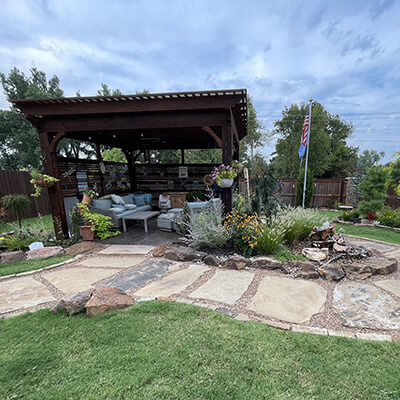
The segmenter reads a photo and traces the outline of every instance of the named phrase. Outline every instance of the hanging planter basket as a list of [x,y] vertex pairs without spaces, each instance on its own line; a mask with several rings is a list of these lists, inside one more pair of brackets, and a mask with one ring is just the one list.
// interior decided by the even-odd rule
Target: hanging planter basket
[[92,197],[91,197],[85,193],[84,195],[83,193],[83,197],[82,202],[85,203],[90,204],[92,201]]
[[228,188],[232,187],[233,183],[233,179],[221,179],[218,185],[221,188]]
[[53,186],[55,182],[41,180],[37,179],[33,179],[32,182],[33,185],[43,188],[48,188]]

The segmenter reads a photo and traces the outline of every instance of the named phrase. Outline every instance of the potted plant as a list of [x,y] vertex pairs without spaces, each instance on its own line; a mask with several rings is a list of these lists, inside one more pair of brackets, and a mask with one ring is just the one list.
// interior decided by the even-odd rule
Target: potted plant
[[224,188],[229,188],[233,185],[233,180],[237,177],[238,173],[237,169],[231,166],[222,164],[218,167],[215,167],[211,174],[206,177],[206,181],[210,184],[216,183],[219,187]]
[[36,192],[30,195],[34,197],[39,197],[43,188],[48,188],[52,186],[57,182],[60,180],[56,178],[45,174],[40,173],[36,171],[32,171],[31,174],[32,178],[30,182],[34,187]]
[[93,199],[98,197],[97,189],[96,185],[97,184],[93,185],[93,189],[90,189],[89,187],[85,189],[83,196],[82,202],[87,204],[91,203]]

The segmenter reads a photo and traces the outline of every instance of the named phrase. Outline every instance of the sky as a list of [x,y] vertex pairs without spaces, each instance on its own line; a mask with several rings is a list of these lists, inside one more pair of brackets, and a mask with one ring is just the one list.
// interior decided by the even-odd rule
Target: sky
[[[95,95],[102,82],[127,94],[146,89],[152,92],[246,88],[252,97],[258,115],[268,131],[273,129],[273,122],[280,118],[283,107],[313,99],[323,104],[330,113],[338,114],[346,121],[353,123],[355,131],[348,143],[363,149],[373,149],[386,152],[384,161],[388,161],[393,153],[400,150],[400,0],[297,1],[237,0],[147,0],[143,1],[127,0],[47,0],[2,0],[0,4],[0,72],[7,73],[15,66],[27,74],[32,66],[45,71],[49,77],[57,75],[66,96],[74,96],[78,89],[82,95]],[[272,154],[276,138],[272,139],[260,150],[268,158]],[[0,97],[0,108],[7,108],[8,104],[3,93]]]

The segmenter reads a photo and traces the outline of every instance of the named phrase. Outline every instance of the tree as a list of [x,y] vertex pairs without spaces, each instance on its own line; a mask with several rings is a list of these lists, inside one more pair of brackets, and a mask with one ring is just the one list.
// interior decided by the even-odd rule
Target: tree
[[[306,186],[305,203],[305,207],[309,207],[314,193],[314,187],[313,176],[311,171],[310,168],[307,168],[307,179]],[[299,173],[299,175],[297,181],[297,185],[296,189],[297,193],[297,204],[298,206],[302,205],[303,200],[304,178],[305,172],[305,168],[303,167]]]
[[124,154],[120,148],[112,148],[110,149],[106,149],[102,151],[102,157],[104,161],[109,161],[126,163],[127,162],[125,154]]
[[22,214],[27,210],[31,202],[28,196],[24,194],[9,194],[2,197],[0,202],[3,207],[12,215],[16,216],[18,220],[19,226],[22,229],[22,224],[21,222],[22,218]]
[[257,152],[261,146],[265,145],[267,139],[267,135],[266,130],[262,122],[258,119],[256,111],[252,101],[252,97],[248,96],[247,101],[248,118],[247,135],[241,140],[240,145],[240,154],[241,162],[245,165],[252,171],[256,169],[256,160],[263,157]]
[[389,174],[389,181],[388,183],[393,186],[397,194],[400,196],[400,152],[396,152],[393,157],[393,161],[390,162],[388,167],[387,170]]
[[367,174],[368,169],[375,165],[384,157],[385,153],[383,152],[379,152],[375,150],[364,150],[358,157],[356,165],[356,173],[360,180]]
[[387,196],[388,178],[388,171],[381,166],[373,166],[368,169],[366,176],[359,185],[362,200],[359,202],[358,209],[363,216],[369,216],[374,217],[376,213],[382,210],[384,206],[384,202]]
[[101,88],[97,91],[97,95],[100,96],[117,96],[122,95],[122,93],[119,89],[115,89],[111,90],[107,84],[103,83],[101,83]]
[[[316,177],[331,177],[344,176],[351,170],[355,168],[355,164],[358,148],[347,146],[346,139],[351,136],[353,129],[352,124],[341,120],[339,116],[328,113],[320,103],[314,103],[312,109],[310,142],[309,161],[309,166]],[[272,161],[272,165],[275,171],[276,177],[288,177],[293,178],[299,175],[300,163],[298,152],[303,124],[308,104],[302,103],[301,105],[293,104],[289,107],[285,107],[282,113],[282,118],[274,123],[274,134],[279,136]]]

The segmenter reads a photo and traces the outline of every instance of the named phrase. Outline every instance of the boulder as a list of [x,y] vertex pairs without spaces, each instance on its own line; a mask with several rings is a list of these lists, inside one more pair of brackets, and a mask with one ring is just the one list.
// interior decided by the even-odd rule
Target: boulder
[[398,264],[396,259],[390,259],[383,257],[373,257],[366,259],[364,263],[366,266],[370,267],[373,275],[386,275],[395,272],[397,269],[397,264]]
[[295,271],[294,275],[296,278],[307,279],[317,279],[319,278],[319,274],[316,270],[315,266],[316,265],[311,262],[305,261],[298,261],[293,265],[296,269],[296,273]]
[[70,295],[63,298],[50,310],[54,313],[60,310],[65,310],[68,315],[71,315],[79,313],[85,310],[86,305],[89,300],[92,293],[92,289],[88,289],[90,290]]
[[302,251],[302,255],[313,261],[321,261],[325,260],[328,257],[329,253],[329,249],[327,248],[319,248],[321,249],[315,248],[303,248]]
[[271,270],[278,269],[280,268],[282,263],[270,257],[257,257],[252,260],[252,265],[254,268],[267,269]]
[[350,263],[352,264],[347,264],[343,266],[343,268],[346,274],[346,276],[351,277],[363,279],[365,279],[371,276],[372,276],[372,272],[371,268],[363,263],[364,264],[358,263]]
[[333,251],[339,253],[347,253],[349,250],[349,246],[341,244],[335,243],[334,243],[333,247]]
[[27,251],[26,255],[28,260],[40,259],[58,256],[64,253],[64,249],[62,247],[58,246],[49,246],[51,247],[46,247],[40,248],[33,250]]
[[107,311],[125,308],[129,306],[134,304],[134,299],[130,296],[126,295],[122,290],[116,288],[110,287],[100,287],[102,288],[95,289],[92,294],[91,297],[85,306],[87,316],[91,317],[97,315],[104,313]]
[[324,265],[318,268],[318,272],[323,279],[328,280],[333,280],[337,281],[340,280],[345,277],[345,274],[342,267],[340,265],[336,265],[332,264],[333,265],[328,265],[324,266]]
[[207,254],[203,252],[198,251],[189,247],[180,246],[174,248],[168,249],[165,251],[164,256],[168,259],[175,261],[191,261],[202,260]]
[[21,250],[17,250],[19,251],[6,252],[0,253],[0,265],[2,264],[11,263],[23,260],[25,259],[25,255],[23,251]]
[[223,265],[225,268],[229,268],[239,270],[246,268],[246,266],[250,265],[250,260],[242,256],[230,256],[224,261]]
[[208,255],[204,257],[203,262],[208,265],[213,266],[217,266],[223,263],[216,257],[212,255]]
[[98,244],[94,242],[85,241],[81,241],[83,242],[76,243],[66,249],[65,254],[70,255],[75,255],[90,252],[94,252],[99,251],[102,247]]
[[154,257],[163,257],[166,251],[169,247],[167,244],[163,243],[155,247],[152,251],[153,258]]

